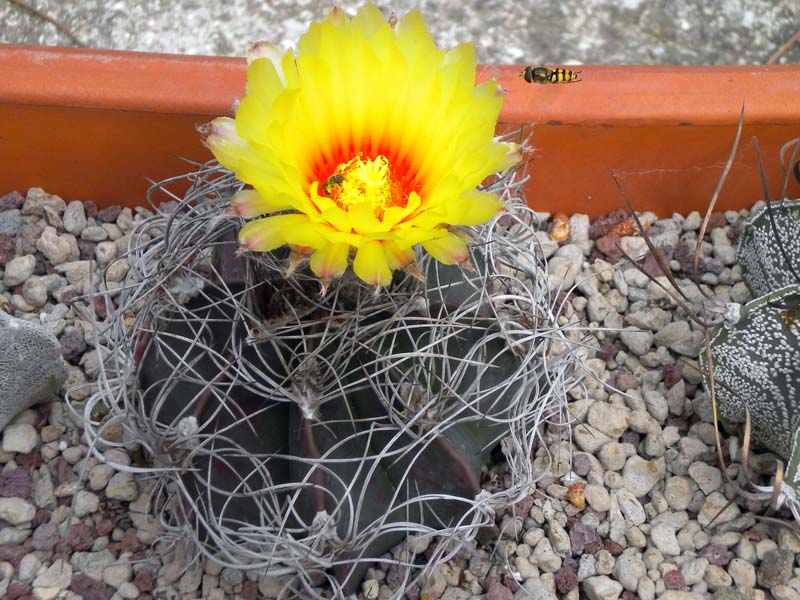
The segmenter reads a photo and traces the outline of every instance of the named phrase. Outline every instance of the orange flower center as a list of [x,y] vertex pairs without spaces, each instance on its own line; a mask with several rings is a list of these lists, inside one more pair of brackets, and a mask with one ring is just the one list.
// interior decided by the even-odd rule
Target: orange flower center
[[409,192],[404,184],[395,177],[386,156],[378,154],[374,159],[364,158],[363,153],[359,153],[354,158],[338,165],[332,175],[321,184],[321,193],[329,197],[341,208],[346,211],[355,204],[368,204],[372,209],[377,219],[381,220],[386,209],[395,206],[406,207]]

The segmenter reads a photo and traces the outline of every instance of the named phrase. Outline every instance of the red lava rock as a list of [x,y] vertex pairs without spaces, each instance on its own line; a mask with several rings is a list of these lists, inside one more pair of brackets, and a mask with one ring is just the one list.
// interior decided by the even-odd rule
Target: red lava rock
[[17,191],[12,191],[0,197],[0,211],[2,211],[21,208],[24,202],[24,197]]
[[685,418],[679,417],[671,417],[667,419],[666,425],[676,427],[680,432],[684,433],[688,431],[689,427],[689,423]]
[[95,259],[95,254],[97,243],[85,240],[79,238],[77,242],[79,250],[79,256],[80,260],[91,260]]
[[555,584],[557,589],[560,594],[565,594],[576,588],[578,584],[577,576],[574,570],[568,567],[562,565],[562,567],[555,573]]
[[621,600],[637,600],[638,596],[633,592],[629,590],[625,590],[621,596]]
[[6,591],[5,598],[7,600],[18,600],[29,595],[32,590],[31,586],[18,581],[11,581]]
[[41,276],[55,273],[55,269],[48,259],[39,251],[37,251],[34,256],[35,256],[35,265],[33,274]]
[[31,539],[29,538],[20,545],[4,545],[0,546],[0,561],[5,561],[11,563],[16,570],[22,557],[29,553],[34,548]]
[[528,514],[532,505],[533,507],[534,500],[532,496],[527,496],[515,504],[513,508],[515,516],[525,518]]
[[634,431],[629,430],[623,433],[621,440],[622,443],[629,443],[637,446],[640,440],[640,434]]
[[42,459],[41,455],[38,451],[34,451],[30,453],[23,455],[19,455],[19,454],[15,456],[15,461],[19,467],[23,467],[27,468],[34,467],[38,468],[42,463]]
[[67,306],[71,306],[73,301],[80,295],[74,290],[67,290],[61,294],[61,302]]
[[136,529],[132,527],[125,531],[120,541],[122,550],[128,552],[135,552],[143,548],[136,536]]
[[503,585],[498,581],[493,581],[487,589],[486,600],[513,600],[513,594],[511,590]]
[[107,308],[105,298],[98,296],[93,299],[93,305],[96,317],[101,320],[106,320],[107,316],[108,309]]
[[[648,252],[642,267],[643,271],[648,275],[654,278],[662,276],[665,274],[660,266],[656,256],[652,252]],[[656,253],[661,261],[669,271],[669,258],[663,248],[657,246]]]
[[134,579],[134,583],[140,592],[148,592],[153,590],[153,577],[151,573],[145,570],[140,570],[136,575]]
[[30,495],[32,488],[32,481],[27,469],[18,467],[12,470],[0,473],[0,497],[15,497],[26,498]]
[[603,541],[604,548],[613,556],[619,556],[623,551],[623,547],[609,538],[608,538]]
[[72,577],[69,588],[73,592],[83,597],[84,600],[110,600],[114,593],[114,589],[101,581],[98,581],[83,573],[75,573]]
[[118,558],[121,552],[121,544],[118,542],[110,542],[107,547],[107,549],[115,558]]
[[83,206],[84,204],[84,209],[85,213],[88,218],[97,218],[98,212],[98,207],[94,201],[88,200],[90,201],[84,201]]
[[686,396],[689,397],[693,397],[698,389],[698,385],[696,384],[688,383],[688,381],[685,385]]
[[122,209],[121,205],[113,205],[102,209],[98,211],[96,219],[100,222],[107,223],[111,223],[115,222],[118,216]]
[[723,227],[727,225],[727,221],[723,212],[713,212],[710,217],[706,231],[710,233],[710,230]]
[[572,465],[572,469],[578,476],[583,477],[587,476],[591,470],[591,461],[585,453],[577,453],[573,456]]
[[[594,553],[602,549],[602,542],[596,530],[592,527],[585,525],[580,521],[576,521],[570,531],[570,537],[572,552],[575,556],[585,553]],[[596,545],[597,549],[593,550]]]
[[611,228],[615,225],[623,221],[627,218],[627,214],[621,210],[615,210],[607,215],[599,217],[590,225],[589,237],[594,240],[606,236]]
[[242,590],[239,595],[243,600],[256,600],[257,594],[257,581],[246,580],[242,586]]
[[0,234],[0,266],[4,266],[14,258],[16,254],[16,237],[8,234]]
[[607,235],[596,240],[595,242],[597,250],[607,257],[609,262],[614,263],[618,261],[622,257],[622,253],[618,245],[620,240],[619,236]]
[[87,347],[84,336],[83,331],[76,328],[72,328],[65,331],[60,339],[61,349],[62,355],[65,360],[71,363],[77,363],[85,352]]
[[662,368],[662,374],[665,386],[669,389],[679,382],[683,377],[681,368],[675,365],[665,364]]
[[51,516],[51,512],[46,509],[39,509],[35,515],[31,523],[31,528],[35,529],[49,520]]
[[104,519],[99,523],[97,524],[96,529],[98,535],[103,536],[108,534],[112,531],[114,527],[113,522],[109,519]]
[[670,571],[663,575],[663,582],[667,590],[686,591],[687,587],[683,576],[678,568]]
[[705,558],[711,564],[719,566],[724,566],[728,564],[733,557],[732,553],[724,546],[717,544],[709,544],[700,551],[700,555]]
[[520,585],[516,580],[509,576],[504,576],[502,584],[509,589],[513,594],[520,589]]
[[596,353],[596,357],[602,360],[608,361],[616,356],[620,349],[613,341],[606,339],[602,341],[600,347]]
[[68,529],[66,541],[74,550],[81,551],[90,549],[93,544],[95,537],[95,531],[83,522],[78,524],[70,525]]
[[[54,486],[57,486],[63,483],[68,483],[77,480],[77,476],[72,468],[62,456],[58,456],[47,464],[53,479]],[[69,498],[68,501],[72,501]]]
[[614,377],[613,386],[624,392],[625,391],[638,387],[639,383],[635,376],[625,369],[619,369]]
[[60,540],[60,536],[56,524],[51,522],[47,522],[42,524],[34,530],[32,537],[32,545],[34,549],[42,551],[52,550]]

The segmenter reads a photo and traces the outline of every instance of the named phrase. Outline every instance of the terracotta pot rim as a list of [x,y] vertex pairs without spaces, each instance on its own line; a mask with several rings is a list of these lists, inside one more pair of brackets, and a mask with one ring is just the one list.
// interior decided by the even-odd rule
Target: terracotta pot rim
[[[747,123],[797,122],[800,89],[800,65],[744,66],[649,66],[587,65],[569,67],[581,71],[581,81],[569,84],[529,84],[518,76],[524,65],[480,65],[477,79],[495,78],[506,91],[500,122],[511,124],[582,125],[670,125],[683,126],[691,124],[728,125],[737,118],[744,102]],[[175,55],[122,51],[0,44],[0,102],[8,104],[136,111],[170,114],[219,115],[231,113],[231,101],[244,92],[245,61],[241,58]]]

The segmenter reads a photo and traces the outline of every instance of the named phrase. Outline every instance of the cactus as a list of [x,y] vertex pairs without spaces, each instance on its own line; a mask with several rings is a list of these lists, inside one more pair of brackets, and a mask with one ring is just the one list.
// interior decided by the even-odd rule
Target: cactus
[[[786,287],[753,300],[742,308],[738,322],[730,329],[723,326],[717,328],[711,338],[716,399],[720,415],[729,422],[741,423],[745,422],[745,406],[752,415],[752,439],[785,459],[790,456],[800,416],[798,402],[800,391],[800,332],[797,320],[800,316],[800,285]],[[701,356],[704,372],[709,368],[705,351]]]
[[756,210],[743,226],[737,251],[742,270],[742,278],[756,298],[743,306],[729,305],[726,320],[712,331],[710,340],[711,366],[705,348],[700,357],[706,391],[711,391],[708,368],[713,367],[715,397],[720,417],[732,423],[744,423],[749,411],[753,441],[771,450],[789,464],[784,478],[777,477],[774,485],[779,488],[774,495],[761,489],[760,493],[773,498],[776,507],[786,503],[800,520],[800,505],[796,499],[800,489],[800,449],[797,444],[799,422],[798,397],[800,386],[800,330],[797,325],[800,314],[800,201],[783,200]]
[[742,269],[742,276],[755,298],[792,284],[800,283],[795,269],[800,268],[800,200],[782,202],[775,202],[754,212],[744,224],[739,240],[737,251],[737,257]]
[[[211,167],[173,215],[154,215],[131,233],[131,268],[109,331],[108,385],[87,401],[86,415],[99,403],[108,407],[111,420],[122,423],[129,440],[140,443],[161,474],[153,493],[170,513],[162,518],[176,537],[189,532],[198,550],[228,565],[294,577],[290,584],[312,598],[322,578],[349,594],[367,567],[412,533],[435,539],[427,567],[449,557],[482,527],[493,526],[495,513],[530,492],[537,477],[529,456],[540,423],[564,411],[565,391],[576,382],[577,349],[558,327],[555,300],[546,293],[546,269],[533,232],[534,214],[519,201],[508,200],[505,214],[471,231],[471,271],[421,257],[419,274],[397,272],[391,285],[379,292],[347,273],[320,296],[318,281],[301,268],[285,277],[286,253],[236,255],[234,243],[240,219],[226,215],[227,200],[238,186],[227,172]],[[498,448],[507,462],[511,485],[493,493],[482,489],[484,470]],[[388,561],[409,569],[409,581],[422,574],[412,554],[403,550]],[[87,430],[102,440],[102,429],[90,422]],[[139,310],[132,324],[125,316],[134,305]],[[506,176],[498,189],[516,185]],[[552,345],[559,342],[560,353],[553,357]]]

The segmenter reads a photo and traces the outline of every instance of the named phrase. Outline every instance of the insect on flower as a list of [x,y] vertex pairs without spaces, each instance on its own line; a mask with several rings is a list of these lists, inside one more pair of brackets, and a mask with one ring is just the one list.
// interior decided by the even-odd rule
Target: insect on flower
[[339,186],[344,182],[344,177],[340,174],[334,174],[325,181],[321,186],[323,191],[326,196],[331,196],[334,187]]
[[524,78],[528,83],[569,83],[581,81],[578,76],[582,71],[574,71],[563,68],[550,68],[543,66],[528,66],[520,73],[520,77]]

